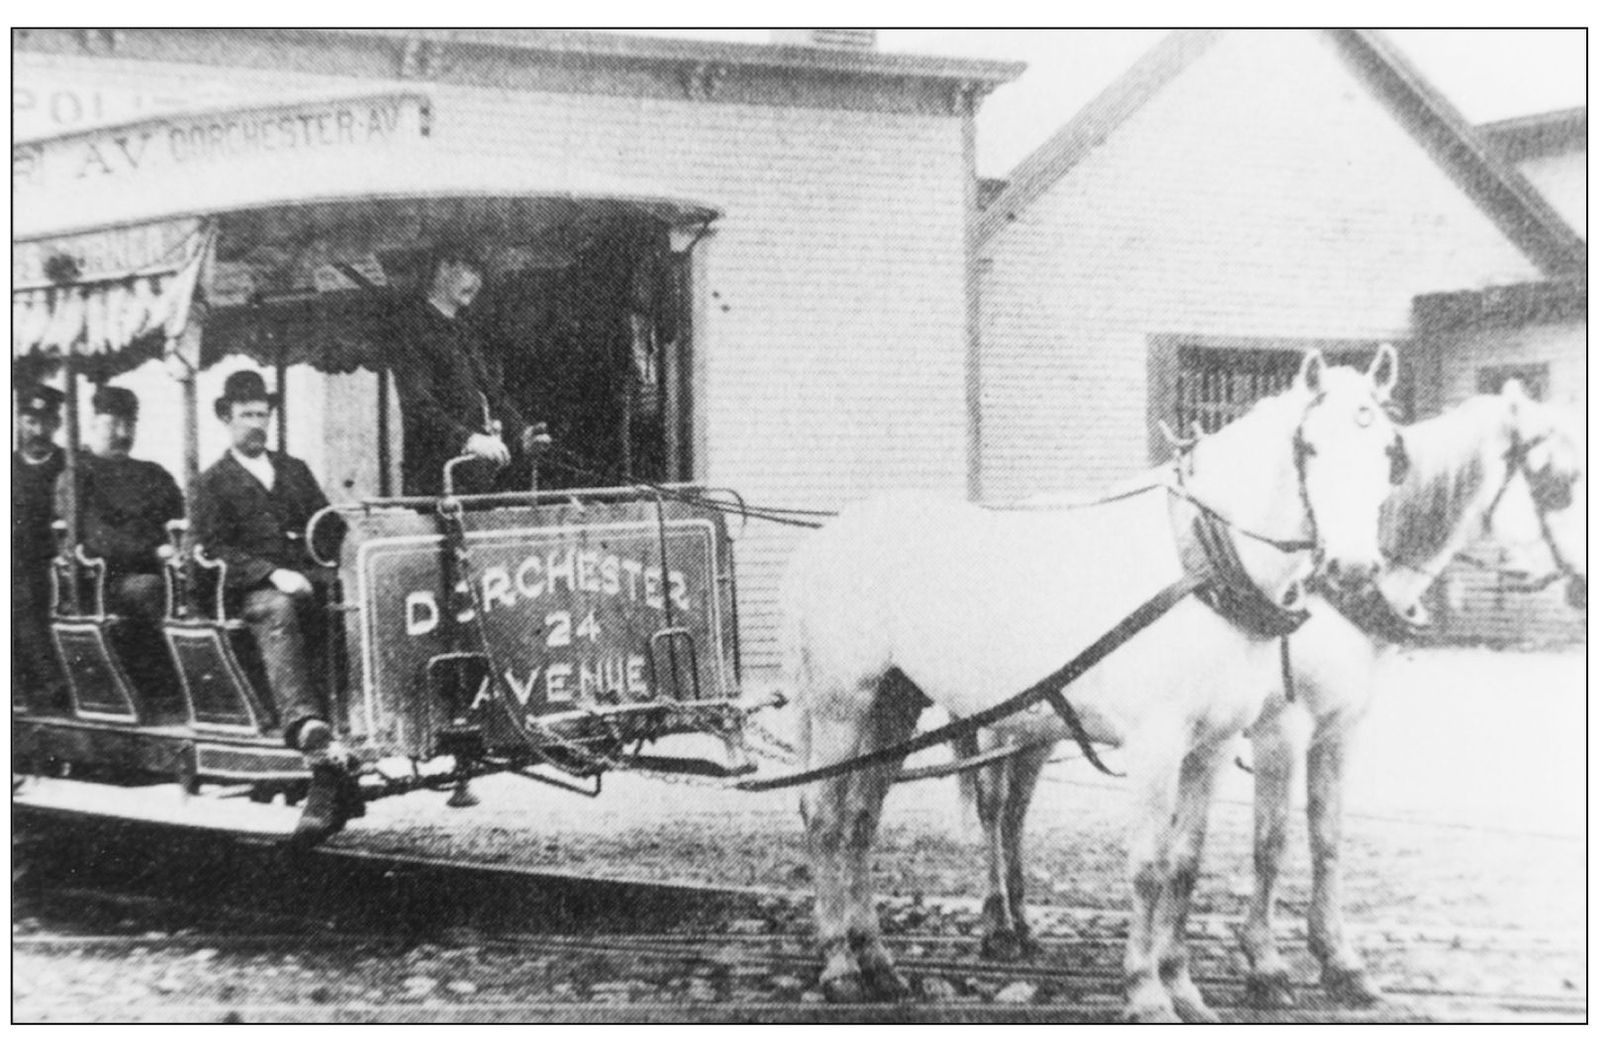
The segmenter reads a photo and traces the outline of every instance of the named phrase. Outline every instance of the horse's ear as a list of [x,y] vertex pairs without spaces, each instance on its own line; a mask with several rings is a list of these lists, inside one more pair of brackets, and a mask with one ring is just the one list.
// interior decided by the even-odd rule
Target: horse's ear
[[1306,389],[1309,393],[1317,395],[1321,389],[1323,372],[1327,369],[1322,354],[1317,350],[1309,350],[1305,354],[1293,383],[1294,387]]
[[1383,400],[1389,398],[1397,382],[1399,374],[1399,360],[1397,350],[1389,343],[1382,342],[1367,374],[1375,384],[1377,398]]
[[1510,378],[1504,383],[1499,395],[1505,402],[1513,420],[1517,435],[1523,440],[1531,440],[1547,432],[1548,420],[1545,411],[1531,396],[1524,382],[1518,378]]
[[1530,399],[1530,395],[1523,380],[1518,377],[1511,377],[1504,384],[1500,392],[1501,396],[1513,404]]

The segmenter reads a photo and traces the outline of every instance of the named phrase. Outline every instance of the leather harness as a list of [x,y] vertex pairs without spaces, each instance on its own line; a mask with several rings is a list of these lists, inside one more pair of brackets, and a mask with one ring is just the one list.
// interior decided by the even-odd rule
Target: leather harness
[[897,761],[924,749],[949,742],[1044,702],[1056,712],[1088,761],[1102,773],[1122,778],[1103,763],[1076,712],[1063,693],[1065,688],[1193,593],[1236,626],[1259,638],[1282,637],[1282,667],[1289,696],[1291,692],[1289,654],[1284,637],[1308,619],[1307,611],[1286,609],[1269,601],[1247,575],[1232,541],[1227,521],[1176,487],[1160,487],[1196,512],[1179,547],[1184,574],[1151,597],[1063,666],[1005,701],[902,742],[826,766],[794,774],[739,782],[736,787],[746,791],[770,791],[802,785]]

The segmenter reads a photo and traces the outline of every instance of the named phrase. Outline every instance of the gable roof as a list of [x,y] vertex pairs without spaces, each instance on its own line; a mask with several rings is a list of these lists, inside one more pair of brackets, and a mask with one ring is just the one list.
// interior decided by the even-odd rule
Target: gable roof
[[[1570,274],[1586,267],[1586,244],[1527,181],[1496,154],[1475,128],[1381,35],[1370,30],[1324,29],[1350,66],[1469,197],[1521,251],[1548,275]],[[1182,30],[1169,35],[1099,94],[1011,173],[1008,185],[982,215],[977,240],[986,240],[1042,195],[1224,36],[1225,30]]]
[[1587,107],[1578,107],[1523,116],[1479,125],[1476,129],[1496,154],[1510,162],[1578,151],[1585,152],[1587,147]]

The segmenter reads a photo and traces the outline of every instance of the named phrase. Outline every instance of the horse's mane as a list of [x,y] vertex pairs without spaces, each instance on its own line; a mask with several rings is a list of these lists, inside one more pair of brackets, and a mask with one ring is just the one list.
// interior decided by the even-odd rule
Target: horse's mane
[[1410,463],[1407,480],[1390,494],[1382,510],[1382,544],[1388,559],[1411,564],[1423,563],[1445,549],[1470,514],[1473,504],[1503,454],[1499,431],[1504,427],[1506,403],[1498,396],[1475,396],[1439,416],[1404,427],[1401,432]]

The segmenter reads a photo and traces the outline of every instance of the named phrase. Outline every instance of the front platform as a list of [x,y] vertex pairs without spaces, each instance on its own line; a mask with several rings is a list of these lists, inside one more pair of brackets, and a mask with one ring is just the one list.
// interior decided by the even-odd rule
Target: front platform
[[255,803],[245,797],[186,794],[176,783],[139,787],[126,787],[70,779],[29,776],[18,779],[12,794],[12,807],[64,817],[92,818],[195,830],[223,832],[278,841],[288,839],[295,830],[300,811],[295,807]]

